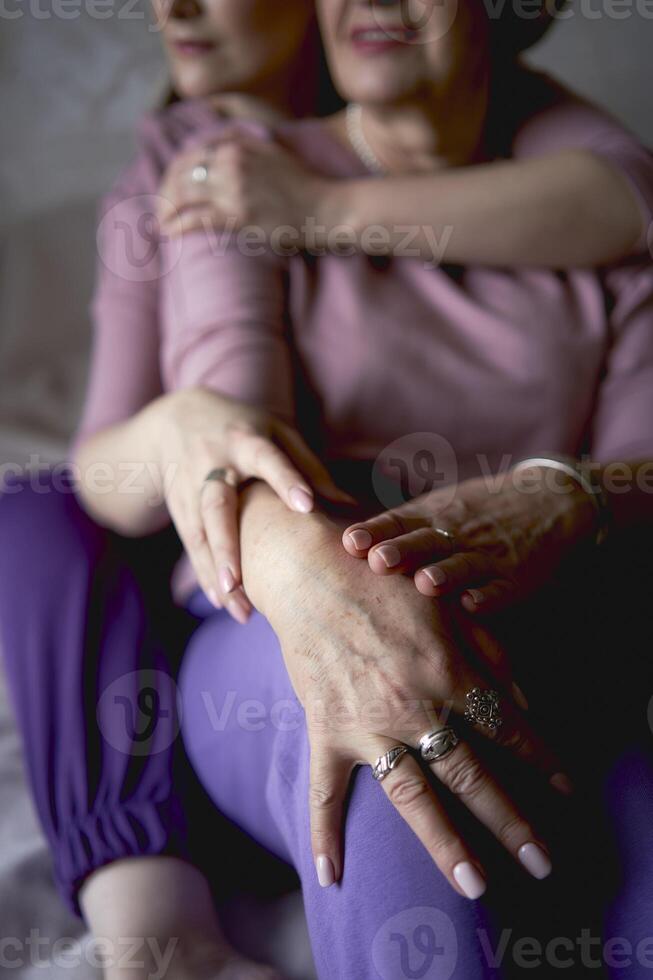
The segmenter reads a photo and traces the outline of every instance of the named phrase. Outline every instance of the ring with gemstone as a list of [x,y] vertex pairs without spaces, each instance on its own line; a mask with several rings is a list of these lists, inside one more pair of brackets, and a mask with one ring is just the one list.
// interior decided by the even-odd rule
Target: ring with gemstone
[[463,718],[469,722],[493,730],[499,728],[503,722],[501,712],[499,694],[494,690],[485,690],[475,687],[466,694],[466,710]]
[[460,739],[454,730],[450,726],[445,726],[444,728],[431,731],[426,733],[420,738],[419,745],[420,754],[423,761],[429,763],[443,759],[453,751],[459,743]]

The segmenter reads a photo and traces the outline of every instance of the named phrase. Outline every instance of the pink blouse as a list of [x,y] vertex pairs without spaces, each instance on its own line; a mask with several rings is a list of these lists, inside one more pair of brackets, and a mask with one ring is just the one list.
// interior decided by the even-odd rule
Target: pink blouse
[[[191,141],[218,138],[222,125],[203,102],[181,103],[145,120],[139,157],[104,203],[98,238],[101,261],[94,304],[95,349],[87,401],[77,440],[132,415],[163,390],[201,384],[294,418],[327,458],[373,459],[385,445],[410,433],[432,432],[452,446],[461,476],[478,472],[479,463],[495,472],[511,458],[542,452],[590,453],[599,460],[653,456],[653,268],[644,247],[622,264],[605,270],[555,271],[447,266],[432,269],[416,258],[247,255],[232,242],[200,233],[167,242],[150,217],[161,173],[176,151]],[[574,97],[546,78],[523,70],[506,154],[521,158],[573,147],[589,148],[622,172],[637,192],[648,225],[653,218],[653,158],[629,133],[602,111]],[[353,153],[330,137],[318,120],[284,124],[278,136],[311,166],[334,177],[357,177],[365,172]]]

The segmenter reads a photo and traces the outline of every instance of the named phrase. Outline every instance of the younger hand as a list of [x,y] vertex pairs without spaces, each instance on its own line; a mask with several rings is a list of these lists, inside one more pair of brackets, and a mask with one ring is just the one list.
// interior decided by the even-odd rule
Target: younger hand
[[[317,217],[318,205],[330,181],[308,171],[292,153],[273,140],[256,137],[236,127],[226,133],[217,145],[195,148],[180,153],[171,163],[160,187],[161,205],[159,216],[164,232],[173,235],[212,229],[237,231],[246,226],[254,226],[263,231],[268,242],[272,236],[281,236],[279,246],[301,248],[305,243],[302,230],[307,217]],[[208,172],[207,179],[200,183],[193,182],[191,175],[198,164],[204,166]]]
[[[267,483],[290,510],[305,514],[313,510],[315,491],[335,502],[352,504],[351,498],[336,487],[327,471],[296,431],[270,414],[201,388],[192,388],[166,395],[149,407],[166,505],[204,592],[216,607],[224,606],[238,622],[246,622],[252,607],[243,592],[239,540],[238,485],[253,478]],[[224,479],[206,481],[207,475],[215,470],[224,471]]]

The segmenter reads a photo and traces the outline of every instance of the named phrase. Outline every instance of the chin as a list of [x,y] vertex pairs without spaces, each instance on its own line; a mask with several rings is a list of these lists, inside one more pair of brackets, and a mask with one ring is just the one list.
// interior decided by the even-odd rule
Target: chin
[[183,70],[174,72],[174,88],[182,99],[195,99],[206,98],[222,91],[223,85],[214,77],[205,72],[194,70]]

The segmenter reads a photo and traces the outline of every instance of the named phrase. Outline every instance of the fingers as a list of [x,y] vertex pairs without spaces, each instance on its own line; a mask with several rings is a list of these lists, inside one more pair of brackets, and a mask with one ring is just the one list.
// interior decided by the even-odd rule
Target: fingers
[[373,545],[395,538],[424,525],[423,519],[401,515],[396,511],[388,511],[369,520],[350,525],[343,533],[342,541],[346,551],[354,557],[365,558]]
[[238,519],[237,477],[234,472],[231,483],[226,480],[209,481],[204,483],[200,492],[200,517],[210,554],[213,581],[218,585],[214,589],[220,606],[224,606],[237,622],[242,624],[246,623],[251,612],[251,607],[241,587],[241,573]]
[[506,579],[494,578],[489,582],[480,584],[472,589],[466,589],[461,596],[461,604],[468,613],[492,613],[501,611],[512,605],[522,597],[524,593],[515,582]]
[[354,498],[337,487],[325,466],[307,445],[298,431],[282,423],[278,423],[278,437],[283,447],[309,481],[312,487],[326,499],[336,502],[348,504],[356,504]]
[[[436,865],[458,893],[470,899],[476,899],[486,891],[486,879],[481,865],[456,830],[431,788],[424,772],[416,760],[407,754],[402,757],[396,768],[389,773],[381,784],[389,799],[399,814],[418,837]],[[391,748],[391,742],[379,747],[379,756]]]
[[342,827],[344,802],[352,770],[352,764],[339,757],[332,750],[311,746],[309,803],[312,849],[318,880],[322,887],[329,887],[341,878],[343,865],[342,844]]
[[[506,650],[491,632],[479,623],[460,613],[456,620],[464,643],[480,660],[488,669],[491,675],[497,679],[498,684],[506,690],[510,690],[513,684],[512,671],[512,666]],[[521,708],[525,710],[524,697],[520,690],[520,696],[514,698]]]
[[[508,750],[528,765],[534,768],[546,777],[554,789],[566,795],[573,791],[572,784],[559,759],[543,740],[536,734],[524,716],[517,708],[512,699],[507,695],[499,699],[499,706],[502,722],[498,727],[492,728],[485,724],[471,721],[476,731]],[[477,687],[483,692],[488,692],[480,683],[465,688],[465,698],[453,697],[454,707],[457,712],[463,714],[468,708],[467,692]]]
[[460,742],[447,756],[431,763],[429,767],[435,776],[469,809],[472,814],[492,832],[497,839],[530,874],[539,879],[546,878],[552,869],[551,860],[547,849],[536,832],[496,781],[484,767],[476,755],[464,742]]
[[460,551],[444,558],[435,564],[424,564],[434,557],[434,553],[425,556],[425,561],[420,562],[423,567],[415,573],[414,580],[419,592],[427,596],[443,596],[487,580],[495,574],[495,565],[493,557],[481,551],[473,552]]
[[267,483],[291,510],[301,513],[308,513],[314,509],[314,493],[305,478],[287,457],[283,450],[274,444],[271,439],[254,432],[236,430],[231,435],[232,456],[235,465],[244,478],[257,478]]
[[423,527],[373,546],[368,553],[368,562],[372,571],[378,574],[388,574],[412,572],[429,562],[452,554],[452,540],[436,528]]

